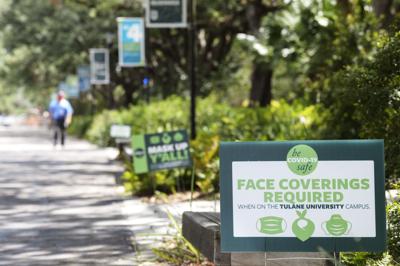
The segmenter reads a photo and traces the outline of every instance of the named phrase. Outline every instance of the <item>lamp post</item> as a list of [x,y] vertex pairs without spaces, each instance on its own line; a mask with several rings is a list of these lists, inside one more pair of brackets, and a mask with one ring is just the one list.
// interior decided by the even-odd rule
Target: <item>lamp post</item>
[[113,44],[114,34],[110,32],[106,32],[108,33],[105,33],[105,37],[108,50],[109,48],[110,61],[109,59],[110,69],[110,81],[108,85],[108,105],[109,109],[113,109],[114,107],[113,91],[112,87],[112,83],[111,72],[113,68],[111,68],[112,59],[111,56],[111,51]]
[[148,77],[144,77],[142,82],[144,90],[145,90],[146,96],[146,101],[148,105],[150,102],[150,85],[149,87],[150,79]]
[[197,91],[196,72],[196,48],[197,44],[196,39],[196,0],[191,0],[190,11],[190,15],[191,21],[188,32],[189,34],[190,66],[189,72],[190,80],[190,114],[191,138],[193,141],[196,137],[196,95]]

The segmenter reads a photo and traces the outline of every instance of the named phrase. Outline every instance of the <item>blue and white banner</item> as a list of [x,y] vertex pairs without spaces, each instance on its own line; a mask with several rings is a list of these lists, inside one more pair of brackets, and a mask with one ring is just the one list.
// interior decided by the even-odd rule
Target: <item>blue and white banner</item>
[[71,75],[67,77],[65,81],[60,83],[58,87],[58,89],[64,91],[67,97],[70,98],[79,98],[79,94],[78,81],[77,76],[76,76]]
[[79,66],[77,69],[78,81],[79,92],[84,92],[90,90],[90,67],[88,66]]
[[68,84],[67,86],[66,82],[60,82],[58,86],[58,90],[61,91],[65,92],[65,94],[67,90],[68,92]]
[[144,22],[142,18],[125,18],[121,17],[117,19],[118,24],[119,64],[122,67],[139,67],[145,65],[145,43]]

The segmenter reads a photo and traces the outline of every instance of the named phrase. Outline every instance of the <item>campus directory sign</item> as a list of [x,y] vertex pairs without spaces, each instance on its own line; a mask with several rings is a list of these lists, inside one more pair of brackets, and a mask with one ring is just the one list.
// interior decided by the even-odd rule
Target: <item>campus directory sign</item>
[[142,18],[125,18],[121,17],[117,19],[118,25],[119,65],[122,67],[136,67],[145,65],[145,41],[144,22]]
[[353,140],[337,141],[299,141],[277,142],[225,142],[220,145],[220,158],[221,176],[220,180],[221,196],[221,246],[223,252],[275,251],[369,251],[376,252],[385,250],[386,237],[383,140]]
[[80,92],[84,92],[90,90],[90,66],[80,66],[77,68],[78,84],[79,90]]
[[146,27],[153,28],[179,28],[187,27],[187,0],[146,0]]
[[188,137],[186,130],[180,130],[178,131],[174,131],[159,133],[140,135],[133,135],[132,139],[133,155],[133,160],[135,173],[139,174],[164,169],[184,167],[189,167],[193,164],[190,155],[190,150]]
[[97,85],[108,84],[110,83],[109,59],[109,50],[104,48],[94,48],[90,49],[90,80],[91,84]]

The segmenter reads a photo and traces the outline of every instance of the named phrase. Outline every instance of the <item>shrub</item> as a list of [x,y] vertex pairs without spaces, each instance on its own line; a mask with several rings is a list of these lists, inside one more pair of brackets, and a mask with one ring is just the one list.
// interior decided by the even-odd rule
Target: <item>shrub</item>
[[[191,142],[191,153],[193,157],[197,188],[204,193],[218,192],[219,175],[218,150],[220,141],[280,140],[291,139],[316,139],[320,138],[327,112],[317,105],[305,106],[298,102],[290,104],[284,101],[273,101],[268,108],[256,108],[234,107],[218,102],[214,96],[198,100],[198,110],[197,119],[198,134],[197,139]],[[101,146],[111,145],[112,141],[109,136],[109,130],[112,124],[117,123],[131,125],[133,134],[152,133],[156,132],[188,128],[189,122],[188,112],[189,108],[188,101],[179,97],[171,97],[165,100],[153,102],[149,104],[140,104],[121,111],[105,111],[95,116],[85,136],[91,141]],[[136,175],[127,162],[127,171],[123,177],[126,182],[126,188],[137,194],[150,194],[157,190],[168,193],[190,188],[191,169],[175,169],[140,175]]]
[[87,131],[91,125],[93,121],[92,122],[93,118],[90,116],[74,116],[73,119],[73,121],[68,129],[68,132],[76,136],[81,138],[84,137]]
[[185,111],[188,109],[187,104],[182,98],[176,97],[171,97],[167,100],[154,102],[148,105],[143,103],[120,111],[114,110],[106,110],[94,117],[92,125],[87,132],[86,137],[92,142],[102,146],[107,146],[112,144],[112,141],[109,135],[109,131],[112,124],[126,124],[132,126],[132,132],[138,134],[148,132],[156,132],[188,127],[187,126],[187,116]]
[[395,183],[399,181],[400,175],[400,71],[400,32],[394,36],[381,41],[383,44],[377,52],[376,56],[366,63],[361,65],[354,65],[336,74],[331,84],[336,93],[336,102],[331,108],[332,115],[328,126],[329,132],[328,136],[335,138],[376,138],[385,140],[385,156],[387,179],[386,184],[388,188],[393,188]]
[[387,209],[388,227],[388,249],[390,254],[393,258],[393,259],[399,263],[400,263],[400,204],[399,202],[395,202],[391,204],[390,204]]
[[341,258],[342,262],[346,265],[353,266],[376,265],[383,266],[400,265],[400,202],[395,202],[388,205],[386,210],[387,214],[388,230],[387,238],[388,246],[387,252],[381,253],[356,252],[350,253],[342,253]]

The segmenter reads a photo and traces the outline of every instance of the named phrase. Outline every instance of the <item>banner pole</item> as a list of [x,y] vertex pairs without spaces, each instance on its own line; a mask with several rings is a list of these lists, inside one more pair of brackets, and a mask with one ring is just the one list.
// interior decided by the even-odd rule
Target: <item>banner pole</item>
[[192,140],[196,139],[196,94],[197,90],[196,75],[196,0],[191,0],[190,12],[191,16],[191,21],[189,30],[189,34],[190,64],[190,71],[189,69],[190,77],[190,114],[191,138]]

